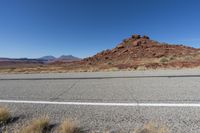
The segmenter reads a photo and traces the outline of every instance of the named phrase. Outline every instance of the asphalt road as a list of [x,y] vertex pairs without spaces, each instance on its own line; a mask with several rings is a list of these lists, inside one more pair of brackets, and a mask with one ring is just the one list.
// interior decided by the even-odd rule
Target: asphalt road
[[48,74],[0,74],[0,105],[8,106],[12,112],[13,116],[19,117],[14,123],[10,123],[9,127],[13,127],[16,123],[21,124],[30,119],[46,114],[51,117],[52,124],[57,124],[66,118],[70,118],[79,122],[79,124],[87,130],[101,131],[105,129],[109,129],[112,131],[129,131],[135,128],[141,127],[144,123],[153,122],[157,124],[168,128],[173,133],[200,133],[200,71],[196,69],[196,70],[178,70],[134,72],[109,72],[87,73]]

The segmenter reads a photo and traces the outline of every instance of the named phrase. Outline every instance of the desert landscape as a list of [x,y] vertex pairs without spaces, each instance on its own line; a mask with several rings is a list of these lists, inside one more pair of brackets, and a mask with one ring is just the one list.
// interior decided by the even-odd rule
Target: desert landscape
[[0,133],[200,133],[200,36],[200,0],[165,0],[0,0]]
[[182,45],[169,44],[165,43],[161,43],[157,41],[152,40],[146,35],[143,36],[135,34],[129,38],[125,39],[113,49],[108,49],[98,53],[94,56],[82,59],[72,56],[63,58],[64,56],[57,59],[52,58],[47,56],[46,58],[34,59],[5,60],[1,59],[0,62],[0,73],[34,73],[63,72],[89,72],[104,71],[133,70],[142,70],[171,69],[194,68],[198,68],[200,65],[200,49]]

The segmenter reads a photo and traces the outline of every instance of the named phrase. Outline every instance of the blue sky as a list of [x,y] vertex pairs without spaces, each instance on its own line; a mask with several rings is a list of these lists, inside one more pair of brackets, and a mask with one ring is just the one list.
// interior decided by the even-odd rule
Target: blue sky
[[113,48],[124,39],[136,33],[149,36],[153,39],[162,42],[166,42],[180,44],[186,44],[195,47],[200,47],[200,0],[0,0],[0,57],[24,57],[35,58],[46,55],[50,55],[59,56],[63,54],[71,54],[80,57],[85,57],[93,55],[101,50]]

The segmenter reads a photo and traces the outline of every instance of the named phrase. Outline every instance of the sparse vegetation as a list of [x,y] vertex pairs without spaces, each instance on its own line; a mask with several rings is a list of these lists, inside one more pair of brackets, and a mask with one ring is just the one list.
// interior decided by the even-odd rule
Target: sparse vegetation
[[21,129],[15,133],[43,133],[46,128],[48,128],[50,120],[49,121],[49,117],[45,116],[37,119],[34,119],[33,121],[29,123]]
[[111,65],[112,65],[112,62],[109,62],[106,64]]
[[[37,119],[34,119],[23,126],[22,127],[21,129],[16,128],[14,131],[8,129],[8,127],[5,127],[5,129],[0,130],[0,132],[5,133],[47,133],[51,132],[60,133],[84,133],[84,130],[83,130],[79,127],[77,123],[69,119],[64,120],[57,128],[57,130],[53,130],[53,131],[48,130],[50,125],[50,120],[48,116],[44,116]],[[155,126],[153,123],[150,123],[145,125],[140,129],[136,129],[129,133],[169,133],[169,132],[166,128],[162,127]],[[0,118],[1,122],[6,122],[11,116],[9,111],[8,108],[2,107],[0,107]],[[110,133],[109,129],[102,132],[105,133]],[[96,132],[91,132],[94,133]]]
[[169,133],[169,131],[164,127],[157,127],[152,123],[150,123],[145,125],[144,124],[143,128],[139,129],[133,131],[133,133]]
[[136,69],[140,71],[143,71],[147,69],[145,66],[138,66]]
[[58,129],[58,133],[78,133],[79,131],[79,129],[76,123],[71,120],[67,119],[64,121],[63,120],[63,124],[62,122]]
[[167,57],[162,57],[160,60],[161,63],[165,63],[169,61]]
[[0,107],[0,124],[6,123],[11,116],[11,115],[7,107]]
[[189,61],[190,61],[194,58],[191,56],[186,56],[184,59],[184,60]]
[[175,56],[171,56],[169,59],[170,61],[175,60],[176,60],[176,57]]

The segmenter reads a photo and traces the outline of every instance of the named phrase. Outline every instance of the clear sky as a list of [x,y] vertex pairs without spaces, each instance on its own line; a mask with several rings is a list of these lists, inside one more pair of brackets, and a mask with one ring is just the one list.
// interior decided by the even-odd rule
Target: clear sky
[[124,39],[136,33],[139,34],[145,34],[149,36],[153,39],[161,42],[165,42],[181,44],[186,44],[195,47],[200,47],[200,0],[0,0],[0,57],[24,57],[35,58],[46,55],[51,55],[58,56],[64,54],[71,54],[80,57],[85,57],[93,55],[101,50],[113,48]]

